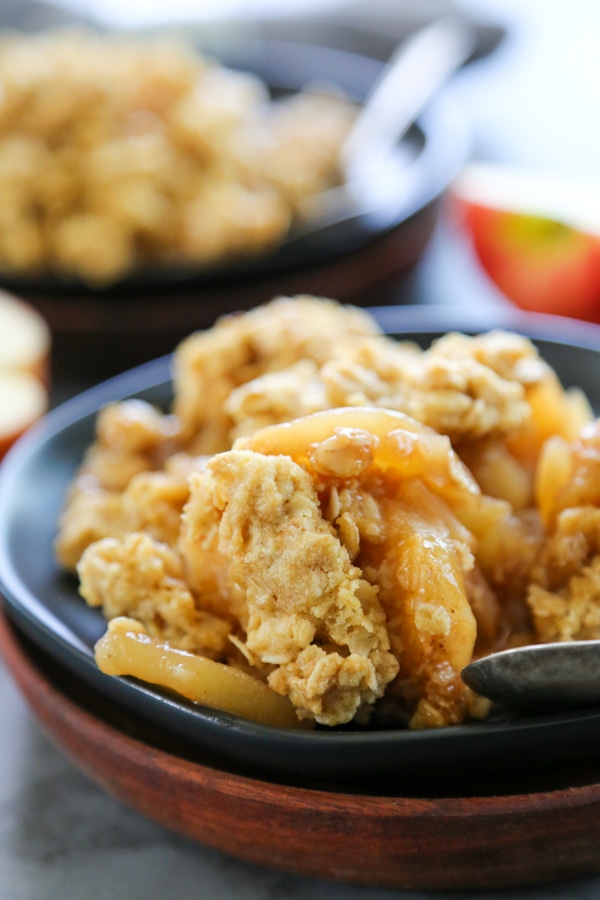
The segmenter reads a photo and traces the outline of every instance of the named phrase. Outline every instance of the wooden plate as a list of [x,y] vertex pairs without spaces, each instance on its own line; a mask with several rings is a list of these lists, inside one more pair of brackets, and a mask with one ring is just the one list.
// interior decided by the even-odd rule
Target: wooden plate
[[173,741],[168,748],[158,735],[149,736],[147,728],[86,689],[77,697],[77,684],[23,638],[5,618],[0,616],[0,652],[43,728],[76,766],[119,799],[150,818],[189,837],[247,861],[313,877],[385,887],[421,889],[464,889],[516,886],[592,874],[600,869],[598,846],[600,838],[600,772],[596,770],[557,774],[556,785],[512,793],[509,785],[495,786],[496,794],[450,797],[396,797],[332,792],[267,782],[234,775],[180,755]]

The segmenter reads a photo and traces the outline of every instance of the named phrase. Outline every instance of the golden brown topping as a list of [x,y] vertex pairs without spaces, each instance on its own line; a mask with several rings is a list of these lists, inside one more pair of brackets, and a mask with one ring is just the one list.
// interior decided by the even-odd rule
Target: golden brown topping
[[[245,649],[250,659],[276,668],[267,678],[273,689],[289,695],[303,717],[310,716],[327,725],[350,721],[360,708],[374,703],[397,672],[397,664],[390,652],[384,617],[374,589],[361,578],[330,524],[323,517],[316,492],[308,473],[286,456],[267,457],[257,453],[233,451],[216,456],[207,466],[208,475],[191,476],[191,497],[183,516],[191,530],[189,553],[200,555],[194,566],[201,569],[202,559],[216,547],[223,563],[226,592],[236,592],[245,604],[240,616],[246,634]],[[196,503],[203,507],[212,504],[217,534],[212,547],[205,541],[194,544]]]
[[235,425],[233,437],[250,434],[253,430],[321,410],[347,406],[371,406],[401,411],[457,442],[474,441],[491,437],[503,438],[529,424],[531,413],[526,393],[548,375],[549,369],[537,356],[532,344],[525,339],[498,332],[488,347],[484,336],[473,338],[454,336],[457,342],[440,340],[424,352],[412,344],[395,342],[385,337],[366,334],[335,344],[324,362],[313,356],[313,365],[299,364],[287,368],[282,378],[267,375],[253,379],[230,391],[226,405]]
[[68,499],[59,521],[59,529],[55,544],[55,552],[60,565],[73,572],[83,552],[90,544],[105,537],[122,535],[124,527],[121,492],[109,491],[99,487],[96,479],[80,475],[71,488]]
[[106,538],[95,543],[86,549],[77,567],[80,583],[80,592],[89,605],[101,607],[108,620],[120,616],[132,617],[141,622],[150,635],[181,649],[214,657],[223,656],[232,624],[196,607],[194,598],[184,581],[181,561],[173,550],[144,534],[131,532],[122,539]]
[[175,398],[174,409],[195,452],[214,453],[231,447],[229,434],[233,423],[226,409],[227,400],[234,389],[268,372],[279,372],[304,359],[320,365],[331,355],[336,347],[355,340],[357,336],[376,333],[379,329],[374,321],[365,312],[351,307],[345,309],[332,301],[302,296],[295,298],[279,298],[244,315],[227,316],[219,321],[210,331],[198,333],[187,338],[176,351],[174,364]]

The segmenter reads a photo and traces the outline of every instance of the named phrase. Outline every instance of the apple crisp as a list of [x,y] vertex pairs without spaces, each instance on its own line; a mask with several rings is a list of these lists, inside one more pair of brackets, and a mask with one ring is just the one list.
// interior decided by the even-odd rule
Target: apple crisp
[[476,657],[523,643],[600,637],[600,431],[584,394],[564,387],[530,339],[501,330],[472,336],[449,333],[425,348],[383,335],[369,314],[325,299],[305,296],[277,299],[248,313],[230,316],[182,342],[173,355],[173,403],[164,411],[135,399],[114,403],[99,413],[95,439],[76,474],[60,520],[55,550],[60,565],[78,574],[81,596],[111,621],[110,647],[124,635],[133,651],[145,641],[155,644],[162,672],[171,651],[243,672],[291,704],[298,721],[326,726],[395,724],[418,728],[447,726],[487,716],[490,705],[464,685],[460,670]]

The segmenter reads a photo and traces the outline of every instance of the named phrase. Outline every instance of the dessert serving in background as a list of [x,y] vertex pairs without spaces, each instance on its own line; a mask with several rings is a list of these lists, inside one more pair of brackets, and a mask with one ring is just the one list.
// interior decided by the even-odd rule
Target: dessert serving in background
[[465,159],[467,146],[465,122],[440,96],[426,106],[390,154],[384,173],[365,153],[362,178],[354,178],[345,163],[344,146],[385,66],[377,59],[331,48],[264,40],[227,41],[211,56],[198,31],[178,29],[178,36],[68,30],[32,34],[0,33],[0,186],[4,202],[0,214],[0,285],[32,303],[52,328],[54,357],[59,377],[95,382],[167,353],[189,332],[211,326],[219,315],[252,308],[278,294],[307,293],[330,296],[361,306],[390,302],[391,292],[421,257],[432,236],[444,193]]
[[277,245],[299,217],[303,201],[339,182],[338,150],[354,118],[356,105],[333,93],[303,92],[273,101],[263,79],[224,66],[195,52],[183,39],[139,39],[67,30],[33,35],[4,34],[0,41],[0,187],[4,198],[0,215],[0,272],[17,275],[62,275],[98,286],[108,285],[139,269],[200,267],[227,259],[263,253]]

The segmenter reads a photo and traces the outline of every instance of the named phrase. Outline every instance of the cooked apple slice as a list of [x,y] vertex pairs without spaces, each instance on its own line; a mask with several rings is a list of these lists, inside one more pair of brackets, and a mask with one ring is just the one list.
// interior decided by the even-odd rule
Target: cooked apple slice
[[0,373],[17,371],[31,374],[47,384],[49,376],[50,330],[45,320],[33,307],[5,292],[0,291]]
[[43,383],[36,377],[28,372],[10,371],[0,371],[0,459],[20,436],[45,413],[48,401],[47,391]]
[[164,687],[205,706],[229,712],[260,723],[283,728],[306,728],[312,725],[299,720],[289,699],[277,693],[257,678],[239,669],[175,648],[148,635],[140,622],[119,615],[108,623],[108,629],[95,645],[95,659],[101,671],[108,675],[130,675],[146,682]]
[[471,239],[476,255],[487,274],[508,299],[523,309],[600,322],[600,186],[496,164],[470,164],[459,177],[451,190],[452,205]]

